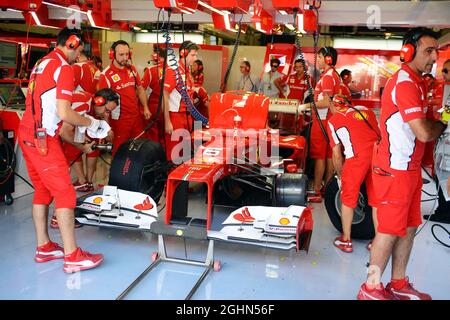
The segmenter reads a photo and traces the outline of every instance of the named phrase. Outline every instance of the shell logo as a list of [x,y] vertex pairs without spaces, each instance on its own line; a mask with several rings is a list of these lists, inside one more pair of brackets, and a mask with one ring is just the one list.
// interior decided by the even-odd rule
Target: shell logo
[[96,204],[100,204],[103,200],[101,197],[97,197],[93,199],[93,203]]
[[280,225],[288,225],[290,222],[291,221],[287,218],[284,217],[279,220]]
[[[368,119],[368,114],[366,112],[362,111],[358,112],[355,112],[354,114],[354,118],[358,120],[360,120]],[[364,119],[363,118],[364,116]]]

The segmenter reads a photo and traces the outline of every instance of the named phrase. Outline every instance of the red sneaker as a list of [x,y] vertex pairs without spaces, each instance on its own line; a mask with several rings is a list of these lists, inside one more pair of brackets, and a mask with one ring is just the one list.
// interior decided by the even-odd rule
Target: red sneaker
[[406,283],[405,287],[399,290],[394,289],[390,282],[386,287],[386,290],[393,294],[397,299],[402,300],[432,300],[431,296],[425,293],[420,292],[414,288],[412,284],[409,282],[409,278],[407,277],[406,276],[407,285]]
[[74,183],[73,182],[73,186],[75,190],[75,191],[80,192],[88,192],[89,190],[89,183],[87,182],[83,184],[80,184],[78,180]]
[[341,250],[341,251],[349,253],[353,252],[352,244],[351,240],[344,240],[342,234],[341,236],[336,238],[334,241],[334,246]]
[[94,268],[102,262],[104,258],[102,254],[92,254],[86,251],[82,251],[79,247],[72,253],[64,256],[64,265],[63,270],[67,273],[71,273],[89,269]]
[[396,296],[394,296],[391,292],[387,290],[383,287],[382,283],[377,287],[373,289],[371,289],[367,288],[366,283],[362,284],[357,296],[358,301],[359,300],[398,300]]
[[58,245],[58,244],[51,241],[49,241],[49,242],[41,246],[36,248],[36,250],[35,261],[39,263],[45,262],[57,259],[61,259],[64,258],[64,252],[63,248]]
[[[59,227],[56,216],[54,214],[51,219],[50,226],[50,227],[54,229],[58,229]],[[81,223],[79,223],[75,218],[74,224],[74,228],[79,228],[83,226]]]
[[322,196],[320,192],[316,192],[307,196],[307,201],[313,203],[321,203],[322,201]]

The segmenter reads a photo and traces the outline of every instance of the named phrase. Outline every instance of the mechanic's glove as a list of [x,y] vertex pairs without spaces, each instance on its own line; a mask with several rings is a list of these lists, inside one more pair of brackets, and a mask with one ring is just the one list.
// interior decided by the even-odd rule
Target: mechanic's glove
[[98,125],[95,131],[93,129],[92,131],[90,127],[87,128],[87,134],[92,138],[103,139],[107,137],[108,136],[108,132],[112,129],[111,128],[108,123],[104,120],[96,120],[98,121]]
[[85,116],[91,120],[91,121],[90,125],[87,128],[88,131],[92,132],[96,132],[100,124],[100,120],[96,119],[89,115],[87,115]]

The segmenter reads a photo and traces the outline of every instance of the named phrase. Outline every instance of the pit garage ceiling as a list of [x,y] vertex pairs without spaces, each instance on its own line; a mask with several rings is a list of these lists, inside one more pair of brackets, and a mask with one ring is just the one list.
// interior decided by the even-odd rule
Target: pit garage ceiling
[[[448,28],[450,25],[450,1],[351,1],[323,0],[319,13],[319,25],[350,26],[365,26],[371,23],[378,22],[382,26],[400,26],[404,27],[421,26],[425,26],[440,28]],[[120,21],[153,22],[157,20],[158,12],[159,9],[155,8],[153,1],[145,0],[111,0],[112,15],[112,19]],[[270,13],[275,19],[275,23],[283,24],[292,22],[292,15],[283,15],[273,9],[272,0],[262,0],[264,9]],[[193,14],[188,14],[184,15],[184,21],[188,23],[212,23],[211,15],[198,11]],[[251,15],[244,15],[243,20],[244,23],[250,23]],[[172,15],[171,19],[175,22],[181,20],[180,15]],[[209,0],[202,1],[208,3]]]

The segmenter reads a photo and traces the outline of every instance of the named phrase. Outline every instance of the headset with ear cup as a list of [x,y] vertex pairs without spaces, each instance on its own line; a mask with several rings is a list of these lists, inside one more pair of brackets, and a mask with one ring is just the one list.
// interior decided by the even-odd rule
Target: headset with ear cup
[[411,37],[407,39],[405,39],[405,42],[402,47],[400,51],[400,58],[401,62],[407,63],[411,62],[414,58],[416,54],[416,50],[417,42],[420,37],[423,34],[420,32],[415,32],[417,33],[413,33]]
[[188,41],[183,42],[180,47],[180,51],[179,52],[180,58],[184,58],[188,55],[190,50],[189,49],[194,45],[196,44],[191,41],[187,40]]
[[105,105],[106,103],[106,99],[102,96],[96,96],[93,101],[94,101],[95,106],[100,107]]
[[78,48],[81,42],[81,40],[77,35],[73,34],[71,34],[67,40],[65,44],[66,48],[70,49],[74,49]]
[[110,60],[114,60],[115,58],[115,50],[117,46],[121,44],[123,45],[127,45],[129,48],[129,59],[132,59],[132,51],[127,42],[123,40],[119,40],[115,42],[114,42],[108,52],[108,55]]
[[324,47],[325,52],[324,59],[325,59],[325,63],[328,65],[333,65],[333,58],[330,51],[328,47]]

